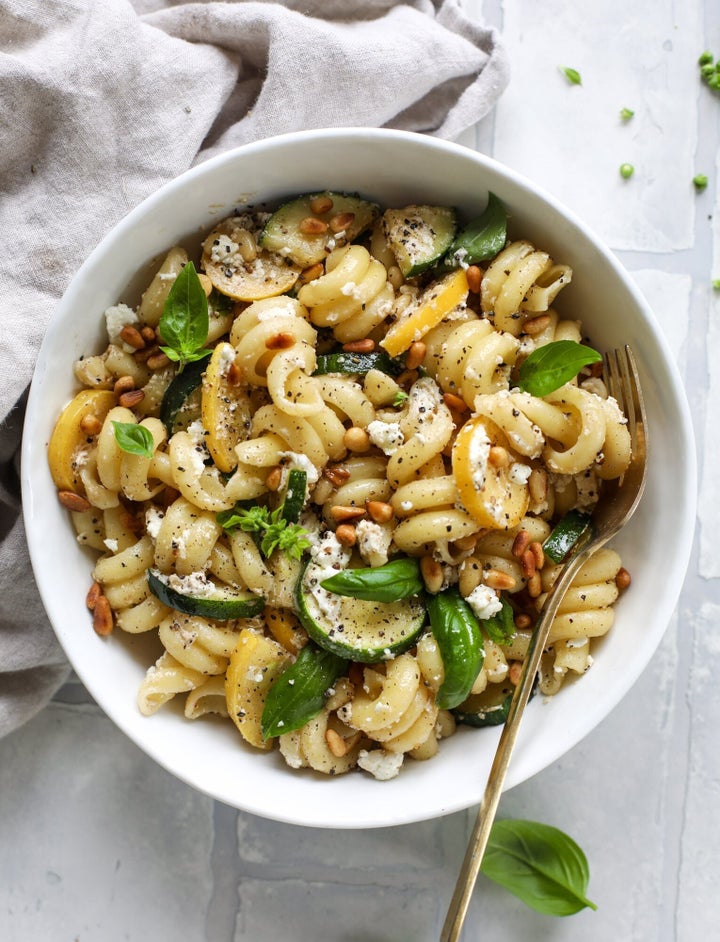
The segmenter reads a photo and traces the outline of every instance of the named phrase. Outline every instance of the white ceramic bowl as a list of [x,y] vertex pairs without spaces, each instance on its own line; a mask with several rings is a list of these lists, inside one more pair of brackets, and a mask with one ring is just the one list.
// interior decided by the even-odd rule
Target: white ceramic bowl
[[289,769],[276,750],[268,756],[245,747],[231,722],[187,721],[176,710],[165,708],[149,719],[139,715],[135,694],[148,666],[134,637],[101,639],[93,633],[84,599],[90,581],[91,557],[78,547],[65,512],[59,505],[47,466],[46,447],[55,419],[75,390],[71,362],[81,354],[102,349],[102,311],[115,302],[132,298],[148,280],[148,262],[177,242],[198,243],[199,233],[236,206],[321,189],[357,191],[393,207],[415,202],[455,205],[470,217],[483,209],[489,189],[499,196],[510,212],[512,235],[527,238],[574,268],[573,283],[560,295],[558,307],[581,321],[600,350],[629,342],[638,358],[650,421],[651,460],[646,492],[636,516],[616,544],[633,576],[632,588],[621,599],[614,628],[599,647],[592,670],[548,702],[539,697],[528,707],[507,782],[509,787],[525,780],[562,756],[612,710],[644,669],[660,641],[679,594],[689,556],[695,513],[695,451],[688,408],[673,358],[652,313],[617,260],[577,218],[532,184],[495,162],[465,148],[418,135],[382,130],[338,129],[291,134],[246,146],[196,167],[159,190],[127,216],[88,257],[59,304],[42,346],[28,404],[23,456],[25,518],[34,572],[48,615],[74,669],[102,709],[138,745],[173,774],[227,804],[273,819],[311,826],[355,828],[402,824],[442,815],[479,802],[499,731],[465,729],[441,744],[439,756],[428,762],[407,762],[398,778],[382,784],[364,773],[333,778]]

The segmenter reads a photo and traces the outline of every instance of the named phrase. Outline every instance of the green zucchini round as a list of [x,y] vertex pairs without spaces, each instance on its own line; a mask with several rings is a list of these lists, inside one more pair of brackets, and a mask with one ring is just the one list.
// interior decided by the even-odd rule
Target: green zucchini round
[[199,616],[217,620],[226,620],[252,617],[260,613],[265,606],[265,599],[249,591],[226,586],[213,585],[211,592],[204,591],[200,594],[193,594],[170,587],[163,575],[159,571],[151,569],[147,573],[149,589],[162,603],[175,610],[186,614]]

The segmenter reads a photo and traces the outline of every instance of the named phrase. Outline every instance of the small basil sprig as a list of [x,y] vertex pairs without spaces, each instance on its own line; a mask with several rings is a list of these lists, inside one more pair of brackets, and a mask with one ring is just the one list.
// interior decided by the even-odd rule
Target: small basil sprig
[[502,597],[501,601],[502,607],[500,611],[489,618],[480,621],[480,626],[490,640],[498,644],[507,644],[511,642],[515,634],[516,630],[513,611],[512,607],[506,599]]
[[322,649],[310,642],[299,653],[294,663],[281,674],[268,691],[261,718],[261,731],[264,739],[296,730],[303,726],[323,709],[329,690],[337,679],[346,673],[349,662],[328,651]]
[[466,226],[455,238],[445,256],[445,261],[448,267],[457,267],[459,257],[464,264],[472,264],[492,258],[504,248],[507,237],[507,213],[503,204],[493,193],[489,193],[487,205],[482,214]]
[[328,591],[341,595],[369,601],[375,601],[388,603],[398,601],[418,594],[425,589],[418,559],[405,557],[396,559],[378,567],[349,569],[342,570],[335,575],[322,581],[321,586]]
[[547,915],[562,916],[571,915],[587,907],[596,910],[597,906],[586,897],[589,878],[589,867],[585,854],[573,839],[555,827],[527,820],[497,820],[493,826],[480,870],[489,878],[511,892],[536,911]]
[[521,365],[517,384],[520,389],[535,396],[544,397],[574,378],[583,367],[602,360],[602,355],[594,349],[570,340],[557,340],[544,345],[533,351]]
[[134,423],[124,423],[112,420],[116,443],[121,450],[127,453],[152,459],[154,452],[154,441],[151,432],[144,426]]
[[454,587],[437,594],[428,596],[427,607],[432,633],[437,643],[444,669],[444,678],[436,697],[437,706],[443,709],[453,709],[467,698],[483,664],[484,658],[484,649],[479,623],[470,607]]
[[231,509],[217,513],[216,519],[224,529],[231,530],[239,527],[242,531],[258,535],[260,549],[264,556],[268,557],[277,549],[294,559],[300,559],[303,553],[311,545],[306,529],[284,518],[282,505],[271,511],[266,506],[254,505],[247,508],[236,507]]
[[192,262],[188,262],[180,272],[174,282],[167,297],[159,324],[160,335],[165,344],[161,349],[170,359],[179,363],[180,370],[188,363],[206,357],[210,351],[204,346],[207,341],[209,326],[208,300]]

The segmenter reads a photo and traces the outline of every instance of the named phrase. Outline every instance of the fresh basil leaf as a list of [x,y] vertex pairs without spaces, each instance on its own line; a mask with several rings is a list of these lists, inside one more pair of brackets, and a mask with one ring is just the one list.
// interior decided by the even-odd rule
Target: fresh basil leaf
[[436,702],[440,709],[452,709],[467,699],[484,661],[484,647],[478,621],[470,607],[454,587],[427,597],[427,607],[432,633],[437,643],[444,669],[444,679],[437,693]]
[[299,653],[294,663],[281,674],[268,691],[261,718],[261,731],[264,739],[294,731],[303,726],[323,709],[329,690],[337,679],[346,673],[348,661],[309,642]]
[[570,340],[557,340],[544,345],[533,351],[521,365],[517,384],[520,389],[535,396],[544,397],[574,378],[583,367],[602,360],[601,354],[589,347]]
[[321,583],[322,587],[331,592],[364,600],[389,603],[419,594],[425,587],[421,574],[419,560],[407,557],[393,560],[384,565],[370,568],[344,569]]
[[456,237],[445,256],[448,264],[457,268],[457,261],[453,258],[457,254],[464,264],[472,264],[492,258],[504,248],[507,237],[507,213],[503,204],[493,193],[489,193],[487,205],[482,214],[466,226]]
[[587,897],[586,893],[589,880],[589,867],[585,854],[573,839],[555,827],[527,820],[497,820],[493,826],[480,870],[492,880],[510,891],[530,907],[543,914],[559,916],[571,915],[586,907],[598,909]]
[[560,69],[567,79],[570,84],[578,85],[582,85],[582,78],[579,71],[571,67],[562,67],[561,65]]
[[167,297],[159,324],[160,334],[164,344],[162,349],[168,357],[183,364],[200,358],[209,352],[203,348],[207,340],[209,325],[208,301],[192,261],[188,262],[177,276]]
[[127,453],[152,459],[154,452],[154,441],[151,432],[144,426],[134,423],[123,423],[113,420],[113,424],[115,439],[120,449]]
[[498,613],[489,618],[480,621],[480,626],[490,640],[498,644],[507,644],[511,642],[516,632],[513,610],[507,599],[501,598],[502,608]]

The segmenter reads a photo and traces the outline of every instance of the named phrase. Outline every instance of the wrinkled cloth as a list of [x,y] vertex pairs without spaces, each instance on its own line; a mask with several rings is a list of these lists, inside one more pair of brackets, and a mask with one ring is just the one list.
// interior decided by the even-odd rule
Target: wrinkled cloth
[[74,272],[105,233],[147,195],[197,162],[247,142],[298,129],[345,126],[394,127],[453,138],[482,118],[492,107],[508,81],[507,62],[496,32],[468,19],[456,0],[289,0],[285,2],[175,2],[167,0],[0,0],[0,100],[4,106],[0,141],[0,284],[4,307],[0,347],[0,736],[15,728],[41,708],[69,673],[67,663],[47,620],[33,581],[20,511],[18,461],[25,393],[48,320]]

